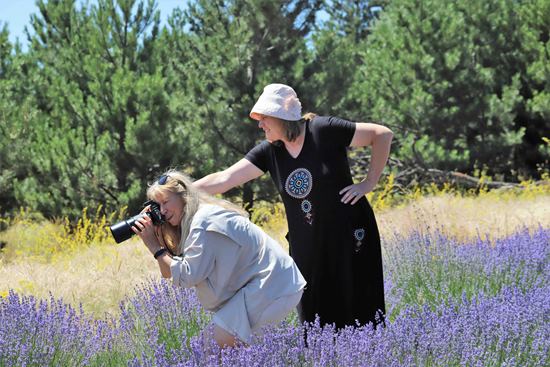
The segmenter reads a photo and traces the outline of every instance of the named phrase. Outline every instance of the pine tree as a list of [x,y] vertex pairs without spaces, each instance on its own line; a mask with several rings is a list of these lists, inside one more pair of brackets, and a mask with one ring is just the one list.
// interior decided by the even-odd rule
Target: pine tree
[[[193,173],[197,177],[224,168],[238,160],[262,138],[257,126],[248,116],[249,112],[265,85],[272,83],[285,83],[295,88],[306,106],[314,97],[315,92],[301,89],[308,57],[306,41],[314,23],[315,15],[321,4],[319,0],[298,1],[233,0],[215,1],[199,0],[189,4],[188,9],[175,15],[171,21],[174,31],[170,47],[173,51],[173,63],[179,65],[181,89],[187,92],[185,112],[192,111],[192,115],[185,115],[199,134],[194,136],[189,142],[201,164]],[[250,207],[254,201],[252,185],[245,185],[241,192],[242,201]],[[273,190],[263,186],[259,191],[261,196],[272,197]]]
[[0,214],[18,210],[21,205],[15,192],[19,182],[27,177],[32,165],[33,158],[30,152],[31,142],[28,138],[32,131],[31,119],[36,115],[36,111],[32,89],[32,68],[26,60],[19,44],[12,44],[9,40],[9,32],[5,24],[0,32],[0,164]]
[[360,115],[360,104],[351,97],[350,90],[364,61],[361,45],[365,43],[377,18],[387,1],[347,0],[343,1],[330,1],[323,9],[327,15],[326,20],[322,22],[316,30],[312,38],[312,61],[309,67],[311,76],[307,80],[308,88],[316,90],[316,96],[312,110],[319,114],[334,115],[356,121],[363,121],[365,117]]
[[147,3],[130,0],[100,0],[95,4],[78,8],[74,0],[38,1],[39,14],[32,16],[32,26],[34,30],[28,56],[36,66],[35,92],[39,114],[33,118],[32,153],[34,158],[32,175],[22,181],[18,195],[46,215],[78,215],[84,207],[95,207],[101,204],[110,211],[127,204],[135,212],[144,200],[144,193],[147,182],[151,181],[160,168],[184,157],[173,155],[178,148],[174,136],[175,127],[169,106],[170,99],[160,45],[159,14],[152,0]]
[[[548,28],[538,21],[542,40],[526,42],[532,32],[527,25],[529,17],[524,15],[524,7],[537,7],[538,11],[546,9],[535,1],[511,2],[505,0],[444,2],[436,1],[395,0],[388,5],[363,48],[364,62],[352,91],[356,100],[363,101],[363,110],[378,120],[385,121],[395,129],[397,140],[400,144],[399,155],[403,159],[430,167],[471,172],[477,167],[486,167],[489,175],[498,175],[502,178],[515,179],[519,171],[531,176],[536,174],[534,164],[526,164],[522,151],[526,144],[526,133],[532,124],[536,124],[534,110],[529,108],[534,102],[533,97],[540,94],[540,89],[548,88],[534,81],[529,75],[535,55],[547,45]],[[547,14],[536,19],[549,19]],[[529,115],[522,115],[522,111],[531,111]]]

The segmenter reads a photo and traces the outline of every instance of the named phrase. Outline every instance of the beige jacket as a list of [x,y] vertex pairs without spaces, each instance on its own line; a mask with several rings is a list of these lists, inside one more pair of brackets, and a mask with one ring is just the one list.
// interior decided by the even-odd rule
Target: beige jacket
[[[233,318],[232,324],[246,324],[244,329],[253,329],[261,313],[277,298],[297,293],[305,287],[306,282],[292,259],[281,247],[278,243],[248,219],[233,212],[215,205],[201,205],[194,217],[189,235],[185,242],[183,259],[174,259],[171,264],[173,284],[185,287],[195,287],[196,293],[202,305],[208,310],[219,313],[218,317]],[[239,334],[249,334],[249,330],[232,330]]]

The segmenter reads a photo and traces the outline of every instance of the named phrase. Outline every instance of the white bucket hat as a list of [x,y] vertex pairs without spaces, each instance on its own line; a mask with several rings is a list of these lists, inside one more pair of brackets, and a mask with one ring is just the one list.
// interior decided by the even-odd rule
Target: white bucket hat
[[301,104],[295,91],[289,86],[282,84],[269,84],[264,88],[263,92],[250,112],[250,117],[256,120],[260,120],[261,115],[266,115],[290,121],[297,121],[301,119]]

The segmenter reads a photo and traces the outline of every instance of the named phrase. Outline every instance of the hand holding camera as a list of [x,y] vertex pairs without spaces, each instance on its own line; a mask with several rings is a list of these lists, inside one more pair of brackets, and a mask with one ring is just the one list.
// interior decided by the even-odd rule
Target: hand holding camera
[[[120,243],[132,237],[135,233],[132,227],[135,227],[139,230],[143,230],[145,224],[147,224],[148,220],[151,220],[152,224],[156,226],[164,223],[165,219],[160,210],[160,206],[157,202],[151,201],[147,201],[141,213],[130,218],[122,221],[111,226],[110,227],[111,232],[116,242]],[[140,219],[145,219],[145,223],[141,223]]]

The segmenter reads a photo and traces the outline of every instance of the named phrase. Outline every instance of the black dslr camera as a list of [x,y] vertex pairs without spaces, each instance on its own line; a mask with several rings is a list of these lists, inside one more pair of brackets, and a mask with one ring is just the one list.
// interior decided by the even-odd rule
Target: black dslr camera
[[136,221],[146,215],[150,217],[154,225],[158,225],[162,224],[166,221],[164,217],[160,211],[160,206],[157,202],[149,200],[144,204],[144,208],[145,207],[150,204],[150,211],[144,212],[146,213],[141,213],[128,219],[122,221],[111,226],[110,227],[111,232],[116,242],[120,243],[130,238],[135,234],[132,229],[132,227]]

